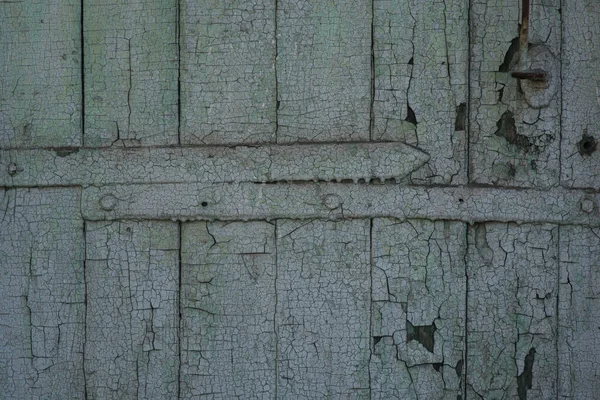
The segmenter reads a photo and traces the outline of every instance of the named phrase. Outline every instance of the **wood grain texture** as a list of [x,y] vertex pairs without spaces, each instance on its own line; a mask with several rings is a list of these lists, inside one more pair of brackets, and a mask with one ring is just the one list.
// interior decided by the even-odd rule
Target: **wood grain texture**
[[600,279],[598,269],[600,262],[600,230],[581,227],[560,227],[560,280],[558,349],[559,353],[559,398],[589,400],[596,399],[600,390],[600,329]]
[[315,220],[311,221],[277,220],[277,276],[276,281],[277,295],[276,318],[278,350],[277,355],[278,366],[277,375],[278,398],[292,399],[325,398],[369,398],[369,376],[370,336],[369,332],[370,304],[370,229],[369,219],[336,221]]
[[600,62],[600,8],[595,0],[571,0],[563,3],[562,9],[563,35],[562,73],[563,81],[562,89],[563,103],[561,120],[562,138],[562,184],[568,187],[577,187],[600,188],[600,149],[597,144],[600,139],[600,70],[598,66]]
[[116,143],[134,143],[140,145],[177,144],[178,114],[178,17],[176,0],[142,0],[118,2],[110,0],[85,0],[83,4],[84,28],[83,36],[84,44],[85,134],[85,146],[109,146]]
[[178,307],[179,286],[178,245],[178,225],[170,222],[143,221],[139,222],[99,222],[86,224],[86,278],[87,300],[85,360],[86,392],[88,399],[144,398],[149,399],[172,398],[177,397],[179,368],[178,333],[179,316]]
[[371,88],[371,2],[359,0],[319,0],[315,1],[301,0],[279,0],[277,11],[277,60],[278,122],[277,141],[282,143],[301,141],[344,141],[369,139]]
[[413,0],[401,2],[386,0],[374,2],[373,28],[374,64],[373,140],[399,140],[418,147],[429,154],[431,159],[425,166],[411,175],[411,181],[418,183],[466,183],[466,109],[468,64],[468,2],[464,0],[453,0],[442,3]]
[[267,0],[182,0],[181,17],[181,144],[261,143],[275,141],[276,120],[275,37],[275,1]]
[[77,189],[20,189],[0,192],[0,292],[3,300],[0,309],[0,397],[8,399],[83,399],[85,388],[83,365],[83,350],[85,335],[85,293],[83,255],[83,222],[79,213],[79,194]]
[[464,392],[464,364],[466,303],[465,305],[466,281],[464,260],[466,251],[466,225],[458,222],[415,220],[374,219],[372,233],[373,257],[372,332],[374,347],[370,362],[372,399],[458,399]]
[[77,146],[81,144],[81,87],[80,0],[29,0],[27,1],[0,1],[0,147]]
[[547,104],[539,108],[530,106],[531,96],[524,94],[523,87],[528,83],[511,77],[509,71],[518,70],[518,40],[520,19],[519,2],[502,0],[484,1],[475,0],[471,4],[471,56],[470,87],[471,91],[469,131],[470,143],[470,181],[475,183],[510,186],[524,186],[549,187],[558,185],[560,173],[560,122],[561,108],[560,83],[561,31],[560,2],[556,0],[532,3],[529,32],[529,67],[536,68],[536,62],[549,57],[554,59],[544,67],[552,72],[553,86],[548,89],[535,89],[536,96],[548,96]]
[[182,224],[182,294],[181,298],[182,332],[181,398],[211,398],[215,399],[248,398],[275,398],[276,388],[275,308],[277,303],[275,291],[275,226],[263,221],[243,223],[203,222]]
[[498,223],[485,223],[469,228],[467,268],[468,286],[467,309],[468,316],[467,329],[467,398],[479,399],[498,398],[535,398],[548,399],[557,397],[557,334],[558,258],[558,227],[551,225],[522,225]]

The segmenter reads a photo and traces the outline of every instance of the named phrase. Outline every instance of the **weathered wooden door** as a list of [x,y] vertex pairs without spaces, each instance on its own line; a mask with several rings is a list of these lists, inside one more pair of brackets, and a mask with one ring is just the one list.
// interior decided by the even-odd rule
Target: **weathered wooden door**
[[595,0],[541,0],[531,5],[528,67],[544,69],[549,75],[546,85],[520,82],[509,74],[518,59],[519,2],[515,0],[334,0],[138,0],[0,0],[0,399],[214,398],[595,399],[600,391],[600,196],[600,152],[595,152],[600,122],[600,9]]

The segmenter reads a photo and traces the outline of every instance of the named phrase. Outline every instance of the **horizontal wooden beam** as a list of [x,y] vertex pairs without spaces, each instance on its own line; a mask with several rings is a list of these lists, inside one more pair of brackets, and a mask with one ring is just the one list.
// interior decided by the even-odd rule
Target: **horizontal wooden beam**
[[429,160],[429,155],[414,147],[397,142],[361,143],[270,145],[252,147],[246,146],[178,147],[90,148],[16,150],[0,151],[0,186],[8,187],[73,186],[146,183],[181,183],[204,182],[210,183],[253,182],[358,180],[400,178],[419,168]]
[[121,185],[83,188],[82,209],[84,218],[91,220],[135,219],[210,220],[238,220],[292,218],[300,219],[323,218],[358,218],[385,217],[454,220],[469,222],[496,221],[526,223],[546,223],[600,226],[600,194],[577,190],[554,189],[550,190],[512,189],[485,187],[410,187],[393,184],[347,184],[343,183],[267,184],[197,184]]

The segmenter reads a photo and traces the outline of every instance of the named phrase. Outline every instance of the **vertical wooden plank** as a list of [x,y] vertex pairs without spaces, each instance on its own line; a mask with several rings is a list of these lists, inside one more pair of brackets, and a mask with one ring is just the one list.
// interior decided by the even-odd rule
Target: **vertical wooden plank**
[[277,314],[276,319],[278,346],[278,398],[296,399],[304,396],[328,398],[368,398],[369,392],[370,266],[370,221],[358,220],[320,221],[277,220]]
[[315,1],[301,0],[279,0],[277,12],[277,40],[278,142],[369,140],[371,89],[371,32],[372,6],[371,1],[355,0],[319,0]]
[[539,398],[546,399],[555,398],[557,394],[557,331],[558,259],[558,227],[550,225],[520,225],[501,223],[485,223],[469,229],[467,269],[468,280],[467,365],[467,398]]
[[465,340],[466,280],[464,259],[466,252],[466,227],[464,223],[444,221],[375,219],[373,227],[373,300],[372,333],[374,346],[371,361],[371,398],[376,399],[458,399],[464,391],[463,374]]
[[468,40],[468,0],[450,0],[442,4],[438,2],[378,0],[374,2],[374,67],[373,140],[397,140],[419,147],[430,155],[430,162],[411,176],[413,182],[457,184],[466,182],[466,119]]
[[470,181],[476,183],[497,185],[550,187],[559,184],[560,168],[560,120],[561,110],[560,79],[561,20],[559,0],[550,0],[542,2],[531,2],[531,13],[529,29],[528,68],[542,68],[549,72],[551,78],[547,88],[539,84],[534,89],[529,81],[520,81],[510,76],[510,71],[520,69],[518,62],[519,25],[521,20],[519,8],[520,1],[493,0],[473,0],[471,4],[471,59],[470,82],[471,89],[470,114]]
[[0,1],[0,89],[0,147],[80,146],[81,142],[81,91],[80,0],[30,0],[26,1]]
[[270,142],[275,140],[276,105],[275,52],[275,0],[182,0],[181,25],[181,142],[187,144],[213,144]]
[[600,70],[598,66],[600,62],[600,8],[598,2],[593,0],[569,0],[562,3],[562,15],[564,39],[562,59],[562,75],[563,79],[562,92],[563,99],[562,116],[562,184],[569,187],[585,187],[596,188],[600,187],[600,154],[597,150],[600,137]]
[[86,271],[87,305],[85,363],[87,394],[91,399],[136,398],[156,399],[176,397],[178,392],[178,325],[179,321],[178,302],[179,275],[178,256],[179,233],[177,224],[169,222],[148,221],[142,222],[103,222],[87,222],[86,231]]
[[84,38],[85,132],[85,146],[108,146],[120,140],[123,144],[150,145],[165,145],[178,143],[178,73],[177,0],[139,0],[131,2],[117,2],[110,0],[84,0]]
[[83,355],[85,310],[84,301],[85,297],[83,267],[83,224],[79,211],[79,191],[74,189],[16,189],[0,192],[0,294],[2,301],[0,312],[0,397],[14,399],[81,399],[84,395]]
[[197,398],[203,396],[226,399],[233,398],[273,398],[275,394],[275,339],[274,324],[276,300],[275,291],[275,260],[274,225],[261,221],[251,222],[201,222],[184,224],[182,228],[182,294],[181,301],[182,323],[182,343],[181,398]]
[[583,227],[568,226],[560,228],[560,279],[558,348],[559,352],[559,397],[566,399],[596,399],[600,390],[600,323],[600,275],[597,270],[600,263],[600,229]]

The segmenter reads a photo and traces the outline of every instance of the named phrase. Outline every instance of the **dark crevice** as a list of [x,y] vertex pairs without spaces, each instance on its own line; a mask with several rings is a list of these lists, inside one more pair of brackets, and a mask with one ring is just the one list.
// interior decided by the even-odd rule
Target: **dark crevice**
[[178,312],[179,310],[178,319],[178,390],[177,388],[178,394],[177,398],[180,399],[181,397],[182,375],[182,342],[183,338],[182,331],[182,326],[183,320],[181,299],[182,291],[182,224],[181,220],[178,224],[178,267],[179,271],[178,276]]
[[455,131],[464,131],[466,126],[466,121],[467,107],[465,102],[459,104],[456,109],[455,127]]
[[81,86],[81,146],[85,146],[85,80],[84,47],[84,6],[85,0],[81,0],[80,19],[80,34],[81,58],[80,62]]
[[523,372],[517,377],[517,385],[518,395],[520,400],[527,400],[527,390],[532,388],[532,383],[533,375],[532,371],[534,362],[535,352],[535,348],[531,348],[526,356],[525,356]]
[[435,343],[434,334],[436,330],[435,322],[430,325],[414,326],[410,321],[406,320],[406,331],[407,333],[406,342],[411,342],[409,341],[415,340],[424,346],[429,352],[433,353]]
[[370,102],[370,114],[369,135],[369,139],[372,140],[373,139],[373,135],[375,119],[374,111],[375,93],[375,39],[374,35],[375,11],[374,0],[371,3],[371,33],[370,31],[371,39],[371,57],[370,61],[371,75],[371,84],[370,93],[371,97]]
[[503,113],[501,117],[496,124],[498,128],[494,134],[497,136],[505,138],[508,143],[513,145],[527,152],[533,147],[533,145],[528,137],[520,134],[518,134],[515,122],[514,114],[508,110]]
[[276,220],[273,225],[274,227],[274,240],[275,262],[274,269],[275,267],[274,276],[274,303],[273,326],[273,330],[275,342],[274,366],[274,398],[278,398],[278,389],[279,367],[278,360],[279,350],[279,346],[277,324],[278,300],[277,286],[278,280],[278,221]]
[[177,143],[181,146],[181,118],[182,114],[181,109],[181,48],[181,1],[179,0],[177,4],[177,11],[176,34],[176,38],[178,47],[177,49],[178,53],[177,57],[178,63],[177,88]]
[[407,102],[407,115],[405,119],[405,121],[409,122],[415,125],[417,125],[418,122],[417,121],[416,116],[414,111]]
[[278,69],[277,67],[278,49],[278,0],[274,0],[274,44],[274,80],[275,88],[274,86],[276,104],[275,115],[275,119],[274,142],[277,143],[278,141],[279,119],[279,114],[280,104],[278,84]]
[[505,55],[503,62],[499,67],[499,72],[511,72],[511,64],[513,61],[515,56],[519,50],[519,37],[515,37],[515,38],[511,40],[511,43]]
[[83,256],[82,264],[83,270],[83,280],[84,292],[83,296],[84,310],[84,321],[83,344],[83,357],[82,363],[83,369],[84,399],[88,400],[88,393],[86,367],[86,356],[87,332],[88,299],[87,274],[87,250],[86,223],[84,219],[83,224],[83,238],[82,236]]

